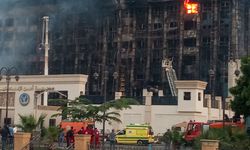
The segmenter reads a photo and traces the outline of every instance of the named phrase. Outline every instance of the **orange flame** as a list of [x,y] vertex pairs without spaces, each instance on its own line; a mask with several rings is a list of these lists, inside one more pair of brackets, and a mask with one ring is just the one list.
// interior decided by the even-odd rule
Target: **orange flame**
[[198,12],[198,7],[199,7],[198,3],[194,2],[190,2],[189,0],[185,0],[184,2],[184,6],[187,14],[198,14],[199,10]]

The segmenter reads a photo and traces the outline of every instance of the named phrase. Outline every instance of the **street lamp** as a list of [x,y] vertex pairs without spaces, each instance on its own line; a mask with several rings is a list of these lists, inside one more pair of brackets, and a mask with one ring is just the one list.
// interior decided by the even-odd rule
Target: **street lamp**
[[10,124],[11,121],[10,121],[8,117],[8,113],[9,97],[9,86],[12,74],[13,75],[15,75],[15,77],[14,77],[17,82],[19,80],[19,76],[17,74],[17,69],[14,67],[9,68],[7,67],[2,67],[0,70],[0,81],[2,80],[3,76],[6,76],[7,89],[6,94],[6,115],[4,121],[5,124]]
[[224,88],[225,84],[225,76],[226,70],[224,61],[223,60],[222,74],[222,102],[223,116],[222,114],[223,121],[222,119],[223,123],[223,129],[225,126],[225,118],[226,120],[225,111],[225,102],[226,104],[225,99],[225,93],[224,95],[225,91],[224,93],[225,86]]
[[[104,79],[103,77],[104,85],[104,105],[106,103],[107,99],[107,83],[109,72],[108,71],[104,71]],[[103,129],[102,133],[103,131],[102,135],[103,135],[102,141],[103,149],[105,149],[104,146],[105,142],[104,137],[105,139],[105,118],[103,118]],[[106,112],[104,110],[103,115],[104,117],[106,113]]]

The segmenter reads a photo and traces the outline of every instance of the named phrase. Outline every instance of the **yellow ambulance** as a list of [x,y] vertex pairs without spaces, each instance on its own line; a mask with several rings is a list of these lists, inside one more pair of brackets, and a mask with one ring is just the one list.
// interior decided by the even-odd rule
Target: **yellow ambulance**
[[140,145],[152,143],[154,142],[154,138],[151,125],[146,124],[129,124],[131,125],[127,125],[125,129],[120,131],[116,134],[116,142],[119,144],[136,144]]

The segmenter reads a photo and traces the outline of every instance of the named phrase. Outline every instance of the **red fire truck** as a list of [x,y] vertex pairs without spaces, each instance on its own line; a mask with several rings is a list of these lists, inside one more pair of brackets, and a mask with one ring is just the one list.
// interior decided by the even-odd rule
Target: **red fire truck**
[[[207,131],[211,128],[223,128],[223,121],[214,122],[208,123],[201,122],[197,122],[193,121],[195,122],[190,121],[187,126],[187,127],[184,137],[186,141],[192,141],[196,138],[200,136],[202,133]],[[226,126],[229,126],[241,128],[244,128],[244,124],[240,122],[224,122],[225,127]]]

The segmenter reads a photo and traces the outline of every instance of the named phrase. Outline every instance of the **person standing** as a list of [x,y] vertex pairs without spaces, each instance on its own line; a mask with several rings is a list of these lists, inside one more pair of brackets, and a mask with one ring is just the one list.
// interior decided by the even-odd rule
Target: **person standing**
[[72,137],[74,136],[73,133],[74,135],[73,131],[73,127],[71,127],[71,129],[67,131],[66,136],[67,147],[69,147],[72,142]]
[[59,137],[58,141],[59,143],[58,142],[59,147],[62,147],[64,142],[64,129],[60,129]]
[[109,136],[110,144],[110,150],[115,150],[115,149],[116,135],[114,131],[114,129],[112,129],[112,131]]
[[9,146],[10,150],[14,150],[14,129],[11,125],[8,127],[9,131]]
[[71,129],[66,133],[67,147],[69,147],[72,143],[74,148],[74,130],[72,126]]
[[1,132],[2,140],[2,150],[6,150],[7,139],[9,135],[10,135],[8,126],[5,124]]
[[97,128],[95,128],[94,131],[94,143],[97,148],[101,147],[100,146],[100,139],[99,141],[100,134]]
[[78,134],[84,134],[84,127],[80,127],[82,128],[78,131]]
[[168,130],[164,133],[163,138],[164,143],[165,141],[165,146],[166,150],[170,150],[171,149],[171,145],[172,133],[170,130],[171,129],[166,129]]
[[17,132],[17,128],[14,124],[13,128],[14,134]]

